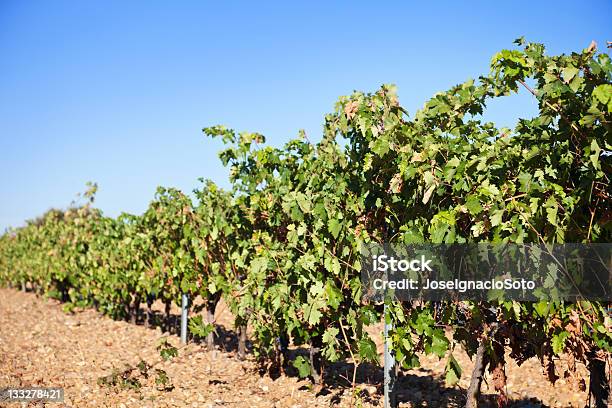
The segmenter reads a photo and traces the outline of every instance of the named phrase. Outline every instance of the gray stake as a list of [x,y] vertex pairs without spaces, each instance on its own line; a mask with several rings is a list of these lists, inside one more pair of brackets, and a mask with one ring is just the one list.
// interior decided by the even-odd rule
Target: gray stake
[[393,329],[393,323],[387,323],[388,307],[386,303],[384,305],[384,317],[385,321],[384,328],[384,408],[396,408],[397,406],[396,396],[394,391],[395,385],[395,362],[394,353],[390,350],[388,342],[389,338],[389,331]]
[[188,311],[188,304],[189,300],[187,294],[182,293],[182,301],[181,324],[181,332],[180,336],[182,345],[187,343],[187,333]]

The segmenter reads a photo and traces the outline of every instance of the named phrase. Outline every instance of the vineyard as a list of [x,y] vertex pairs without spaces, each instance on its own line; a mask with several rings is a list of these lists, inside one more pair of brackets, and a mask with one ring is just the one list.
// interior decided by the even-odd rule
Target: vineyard
[[[333,112],[325,116],[323,137],[315,143],[303,133],[280,148],[266,145],[264,135],[215,126],[203,129],[205,136],[222,140],[226,147],[218,155],[230,173],[231,189],[225,190],[204,179],[192,198],[177,189],[160,187],[144,214],[107,217],[95,205],[96,184],[90,184],[77,203],[65,210],[51,210],[23,227],[7,231],[0,239],[0,286],[26,289],[61,301],[66,312],[89,307],[115,319],[158,325],[153,303],[162,304],[167,317],[185,294],[193,303],[189,323],[191,337],[205,339],[211,348],[215,336],[214,313],[221,301],[231,313],[238,336],[237,358],[253,358],[264,373],[292,371],[324,388],[326,372],[339,362],[350,362],[354,368],[348,379],[354,389],[359,366],[380,363],[375,335],[368,329],[384,321],[393,325],[387,340],[400,373],[417,368],[423,355],[444,360],[446,382],[450,387],[466,377],[471,378],[465,397],[465,407],[477,407],[484,372],[490,372],[499,407],[507,405],[505,365],[537,358],[551,383],[572,374],[581,363],[589,370],[587,406],[606,407],[610,400],[610,354],[612,350],[612,319],[606,302],[524,302],[508,301],[388,302],[387,306],[363,300],[360,250],[369,243],[611,243],[612,231],[610,174],[612,167],[612,60],[593,43],[587,49],[567,55],[548,56],[543,45],[518,39],[517,49],[501,51],[491,58],[491,72],[435,95],[412,117],[400,104],[394,86],[385,85],[372,94],[356,92],[339,100]],[[537,117],[519,120],[514,129],[499,128],[483,119],[489,101],[516,93],[521,89],[531,94],[540,107]],[[464,371],[454,353],[459,346],[475,361],[472,373]],[[171,357],[175,350],[170,345],[159,348],[162,356]],[[558,365],[560,354],[568,357],[569,365]],[[297,347],[305,353],[289,353]]]

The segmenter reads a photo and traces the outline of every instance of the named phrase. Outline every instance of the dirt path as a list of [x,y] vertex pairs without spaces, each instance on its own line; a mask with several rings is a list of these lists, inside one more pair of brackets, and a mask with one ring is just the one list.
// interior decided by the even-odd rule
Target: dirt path
[[[332,385],[329,389],[317,392],[307,381],[288,376],[281,376],[275,380],[266,375],[260,376],[253,361],[238,362],[233,352],[219,349],[212,353],[199,344],[192,344],[180,349],[178,357],[162,362],[156,348],[163,337],[179,348],[177,337],[163,335],[159,329],[151,329],[99,316],[94,310],[88,310],[66,315],[59,303],[12,290],[0,289],[0,387],[16,386],[63,387],[65,391],[65,404],[49,403],[48,407],[267,407],[327,407],[331,405],[349,406],[352,397],[343,372],[351,369],[347,365],[336,368],[330,378]],[[445,387],[443,381],[444,361],[422,357],[422,367],[402,377],[400,381],[402,407],[460,407],[468,383],[471,364],[467,356],[460,352],[458,358],[465,371],[458,387]],[[515,407],[583,407],[587,396],[564,378],[554,386],[546,382],[537,361],[528,361],[519,368],[513,362],[508,365],[508,393]],[[112,374],[113,370],[123,371],[126,365],[135,366],[142,360],[155,366],[147,370],[149,377],[133,374],[141,383],[141,388],[123,389],[98,384],[98,378]],[[364,407],[382,406],[380,389],[375,386],[380,380],[381,370],[375,366],[360,370],[358,378],[362,391],[359,398]],[[231,334],[231,319],[226,308],[221,308],[218,320]],[[155,384],[155,369],[164,370],[170,380],[166,386]],[[584,376],[584,368],[580,367],[579,375]],[[14,408],[20,404],[4,404]],[[492,400],[485,394],[484,401]],[[489,392],[486,383],[483,392]]]

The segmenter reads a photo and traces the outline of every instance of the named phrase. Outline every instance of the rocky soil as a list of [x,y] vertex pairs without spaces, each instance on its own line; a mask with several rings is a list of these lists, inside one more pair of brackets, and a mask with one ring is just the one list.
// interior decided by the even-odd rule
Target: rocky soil
[[[340,363],[331,369],[327,377],[328,387],[319,389],[289,373],[273,379],[268,374],[261,374],[252,358],[240,362],[235,356],[232,319],[226,307],[220,306],[216,316],[220,337],[215,350],[207,350],[202,342],[180,346],[177,336],[162,333],[160,328],[150,328],[104,317],[92,309],[65,314],[60,303],[10,289],[0,289],[0,387],[64,387],[65,403],[30,403],[29,406],[69,407],[305,407],[352,406],[382,407],[381,387],[382,369],[374,366],[360,367],[357,377],[357,391],[351,390],[352,366]],[[555,385],[548,383],[537,360],[529,360],[519,367],[512,361],[507,366],[507,391],[513,407],[582,407],[586,405],[586,393],[580,390],[580,382],[588,381],[585,368],[580,365],[574,375],[557,381]],[[461,407],[473,364],[465,353],[456,351],[457,358],[463,368],[463,377],[457,386],[447,387],[444,383],[444,360],[440,361],[435,357],[421,357],[422,368],[402,374],[399,383],[401,407]],[[156,348],[164,338],[178,349],[178,356],[165,362]],[[491,380],[487,377],[483,387],[483,406],[494,406]],[[16,407],[28,404],[0,402],[0,406]],[[146,363],[143,372],[136,366],[142,361]]]

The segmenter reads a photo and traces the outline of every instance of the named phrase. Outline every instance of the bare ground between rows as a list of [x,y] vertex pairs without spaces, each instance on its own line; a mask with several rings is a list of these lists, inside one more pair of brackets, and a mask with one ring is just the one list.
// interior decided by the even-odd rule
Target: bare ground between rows
[[[162,333],[159,327],[149,328],[107,318],[92,310],[84,310],[69,314],[63,313],[61,303],[10,289],[0,289],[0,387],[24,387],[31,386],[64,387],[66,402],[45,404],[51,407],[307,407],[350,406],[353,401],[349,380],[352,376],[353,366],[347,363],[337,364],[329,369],[326,379],[328,388],[321,390],[312,387],[309,382],[285,374],[275,379],[258,373],[257,365],[251,358],[241,362],[234,356],[236,337],[232,327],[233,317],[223,304],[218,306],[215,321],[220,336],[215,351],[206,350],[201,343],[191,343],[181,348],[176,336]],[[586,377],[586,370],[582,365],[573,377],[559,380],[554,386],[547,381],[537,360],[531,359],[519,367],[511,360],[507,366],[507,393],[512,401],[510,407],[584,407],[587,393],[579,390],[578,381]],[[398,386],[400,407],[458,407],[462,405],[473,364],[464,352],[456,349],[455,356],[462,366],[464,375],[456,387],[448,387],[443,383],[445,361],[432,357],[421,357],[421,367],[401,375]],[[170,391],[160,389],[152,376],[143,380],[141,389],[121,389],[98,385],[98,378],[109,375],[115,369],[123,370],[126,364],[133,366],[142,360],[167,373],[173,387]],[[359,367],[356,385],[362,389],[358,400],[365,407],[382,407],[381,389],[382,371],[380,367],[368,365]],[[179,348],[179,356],[169,361],[162,361],[156,348],[163,337]],[[483,386],[483,406],[494,406],[492,386],[486,377]],[[179,310],[173,305],[171,318],[177,320]],[[382,354],[382,337],[377,335],[377,346]],[[381,327],[372,327],[371,334],[378,334]],[[163,311],[163,305],[155,304],[155,310]],[[0,406],[20,406],[14,403]]]

